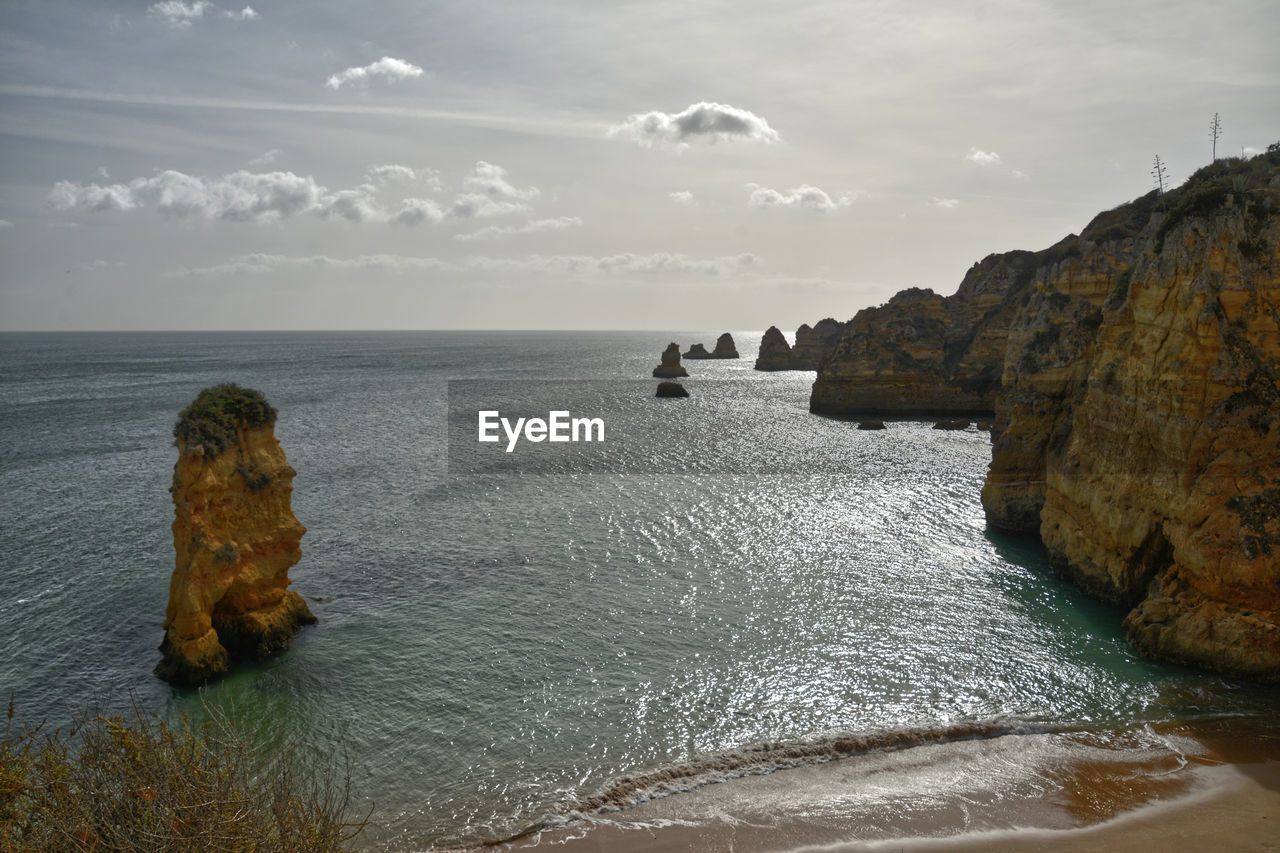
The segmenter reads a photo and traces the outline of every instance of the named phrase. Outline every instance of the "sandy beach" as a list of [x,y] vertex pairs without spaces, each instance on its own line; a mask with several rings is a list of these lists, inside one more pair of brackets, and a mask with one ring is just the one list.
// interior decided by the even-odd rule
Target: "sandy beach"
[[1006,851],[1127,851],[1142,848],[1175,851],[1280,851],[1280,752],[1275,735],[1233,722],[1167,731],[1169,750],[1118,750],[1114,756],[1095,757],[1072,736],[1005,737],[925,747],[742,778],[651,801],[621,812],[594,816],[497,846],[504,851],[540,849],[587,853],[695,850],[704,853],[850,853]]

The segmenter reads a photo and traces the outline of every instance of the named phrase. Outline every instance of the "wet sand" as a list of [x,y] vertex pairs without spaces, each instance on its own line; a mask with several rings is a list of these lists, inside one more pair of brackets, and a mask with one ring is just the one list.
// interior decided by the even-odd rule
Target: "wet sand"
[[1280,851],[1280,741],[1272,728],[1230,721],[1194,726],[1171,726],[1161,734],[1169,748],[1101,747],[1075,735],[1010,736],[920,747],[726,781],[607,814],[596,815],[491,848],[506,851],[534,849],[584,853],[696,850],[700,853],[910,853],[967,853],[971,851],[1128,851],[1144,848],[1165,851]]

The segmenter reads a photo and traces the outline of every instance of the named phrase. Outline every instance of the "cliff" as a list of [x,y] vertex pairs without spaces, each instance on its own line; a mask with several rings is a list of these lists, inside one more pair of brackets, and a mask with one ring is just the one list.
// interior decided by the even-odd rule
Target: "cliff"
[[956,293],[945,298],[928,289],[912,288],[896,294],[887,304],[862,310],[849,322],[829,357],[821,364],[810,398],[811,412],[840,416],[981,415],[993,413],[1002,370],[1009,327],[1037,268],[1065,250],[1061,244],[1039,253],[1019,251],[990,255],[969,270]]
[[835,348],[843,333],[846,325],[831,318],[825,318],[812,327],[802,324],[797,330],[795,339],[796,343],[792,350],[792,359],[795,369],[818,370]]
[[1010,335],[1003,391],[997,405],[998,438],[982,500],[993,526],[1039,532],[1055,568],[1098,596],[1132,607],[1124,624],[1135,645],[1152,656],[1264,680],[1280,681],[1280,150],[1249,161],[1225,160],[1199,171],[1184,186],[1159,201],[1152,195],[1105,215],[1113,219],[1148,220],[1131,238],[1113,224],[1106,231],[1122,238],[1085,244],[1083,258],[1094,263],[1044,272]]
[[782,332],[775,326],[769,326],[762,338],[754,369],[764,371],[774,371],[794,369],[791,347]]
[[731,334],[727,332],[722,334],[718,337],[712,353],[712,358],[727,359],[737,359],[739,356],[734,340]]
[[[832,353],[844,330],[845,324],[826,317],[813,327],[803,323],[797,330],[794,347],[787,343],[784,335],[775,327],[770,327],[763,336],[755,369],[765,371],[796,370],[817,370]],[[733,346],[731,337],[728,345]]]
[[171,488],[175,510],[173,529],[176,556],[164,626],[163,658],[156,668],[157,676],[179,685],[196,685],[226,671],[233,661],[260,658],[284,647],[300,625],[316,621],[300,596],[289,589],[288,569],[300,559],[300,540],[305,531],[290,509],[294,473],[273,433],[276,413],[256,391],[225,385],[204,390],[180,416],[174,432],[179,453]]

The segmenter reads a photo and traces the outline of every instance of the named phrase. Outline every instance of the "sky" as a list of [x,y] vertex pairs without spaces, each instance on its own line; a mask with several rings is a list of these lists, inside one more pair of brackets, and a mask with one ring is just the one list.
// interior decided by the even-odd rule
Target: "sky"
[[1280,139],[1280,21],[1273,0],[1225,0],[1215,3],[1078,0],[839,2],[508,0],[340,0],[0,1],[0,330],[571,329],[791,329],[830,315],[843,320],[909,286],[953,293],[969,266],[992,252],[1047,247],[1105,210],[1150,191],[1156,154],[1176,184],[1212,159],[1210,121],[1221,116],[1218,156],[1256,153]]

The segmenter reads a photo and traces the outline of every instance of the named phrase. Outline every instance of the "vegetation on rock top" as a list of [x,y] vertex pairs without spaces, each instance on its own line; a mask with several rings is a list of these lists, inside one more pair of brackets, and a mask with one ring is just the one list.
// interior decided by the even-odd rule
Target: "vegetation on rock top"
[[216,457],[235,442],[237,427],[254,428],[275,423],[278,414],[259,391],[241,387],[233,383],[225,383],[202,390],[191,404],[181,411],[173,430],[175,439],[184,442],[190,447],[200,446],[209,457]]

